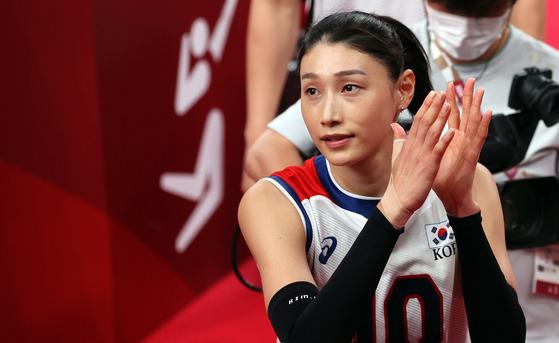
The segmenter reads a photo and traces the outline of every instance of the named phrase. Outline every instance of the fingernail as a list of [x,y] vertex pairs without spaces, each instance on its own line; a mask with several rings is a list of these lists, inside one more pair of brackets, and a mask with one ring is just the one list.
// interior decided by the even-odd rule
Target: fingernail
[[453,128],[451,128],[447,133],[447,135],[451,138],[453,137],[455,133],[455,129]]

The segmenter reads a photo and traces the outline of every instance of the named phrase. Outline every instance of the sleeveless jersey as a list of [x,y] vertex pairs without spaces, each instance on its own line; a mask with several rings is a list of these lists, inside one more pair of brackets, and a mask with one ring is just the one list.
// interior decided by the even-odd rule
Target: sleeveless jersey
[[[371,303],[371,311],[363,320],[355,339],[357,343],[366,342],[404,341],[443,342],[469,342],[467,322],[462,293],[460,277],[457,267],[457,250],[452,228],[449,224],[445,208],[432,190],[422,207],[414,213],[405,226],[405,232],[401,234],[387,263]],[[303,167],[289,167],[265,179],[278,187],[298,210],[306,232],[306,246],[308,263],[319,289],[324,286],[349,250],[380,199],[351,194],[337,185],[330,172],[328,161],[321,155],[306,161]]]

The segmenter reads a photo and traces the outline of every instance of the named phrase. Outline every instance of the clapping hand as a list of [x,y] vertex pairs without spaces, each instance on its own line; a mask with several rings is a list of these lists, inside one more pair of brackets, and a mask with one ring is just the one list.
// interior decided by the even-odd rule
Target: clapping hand
[[431,92],[427,97],[415,116],[408,137],[401,126],[393,122],[394,138],[392,160],[392,169],[389,183],[386,191],[378,206],[380,210],[395,228],[402,228],[414,211],[421,207],[432,188],[435,177],[439,170],[439,166],[447,148],[453,137],[454,130],[450,130],[440,139],[441,134],[452,110],[451,106],[445,102],[445,92]]
[[449,83],[446,91],[448,103],[451,109],[448,121],[449,129],[455,131],[454,136],[443,156],[434,182],[433,188],[443,203],[448,214],[455,217],[463,217],[477,213],[480,209],[478,204],[473,200],[472,189],[475,171],[479,156],[487,135],[489,124],[491,119],[492,111],[486,111],[482,116],[480,108],[484,93],[484,89],[479,89],[474,93],[475,79],[469,79],[466,83],[464,90],[462,116],[456,102],[453,83]]

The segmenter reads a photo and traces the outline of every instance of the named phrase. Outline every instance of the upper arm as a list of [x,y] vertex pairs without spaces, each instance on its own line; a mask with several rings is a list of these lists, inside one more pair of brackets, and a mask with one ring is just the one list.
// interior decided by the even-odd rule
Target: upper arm
[[306,242],[306,236],[301,219],[298,212],[293,205],[282,192],[269,182],[259,182],[248,190],[243,197],[239,206],[238,217],[243,236],[256,262],[261,276],[265,303],[267,308],[270,301],[274,294],[287,284],[298,281],[305,281],[315,284],[307,262],[305,246]]
[[259,135],[265,130],[266,126],[276,115],[287,76],[287,65],[294,54],[299,33],[301,10],[301,2],[297,0],[252,0],[250,6],[247,31],[246,48],[246,77],[247,99],[247,115],[244,134],[246,147],[252,145]]
[[545,41],[546,31],[546,19],[547,15],[546,8],[546,0],[517,0],[512,8],[512,12],[510,22],[516,27],[527,33],[538,40]]
[[474,200],[480,205],[483,222],[483,228],[493,252],[508,283],[516,289],[516,283],[512,267],[507,253],[504,226],[504,221],[501,204],[497,187],[493,177],[489,170],[479,163],[476,168],[473,187],[473,192]]

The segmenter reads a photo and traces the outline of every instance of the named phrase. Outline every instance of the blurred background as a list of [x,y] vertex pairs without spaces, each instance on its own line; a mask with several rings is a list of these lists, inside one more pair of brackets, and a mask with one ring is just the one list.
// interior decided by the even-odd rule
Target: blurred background
[[[84,1],[62,0],[53,2],[0,0],[0,249],[0,341],[11,342],[224,342],[273,341],[274,336],[268,324],[261,295],[241,285],[232,272],[230,255],[240,193],[245,115],[245,40],[249,1],[225,0],[195,1],[98,0]],[[547,42],[559,49],[558,2],[548,0]],[[258,275],[241,240],[237,255],[243,273],[257,283]]]

